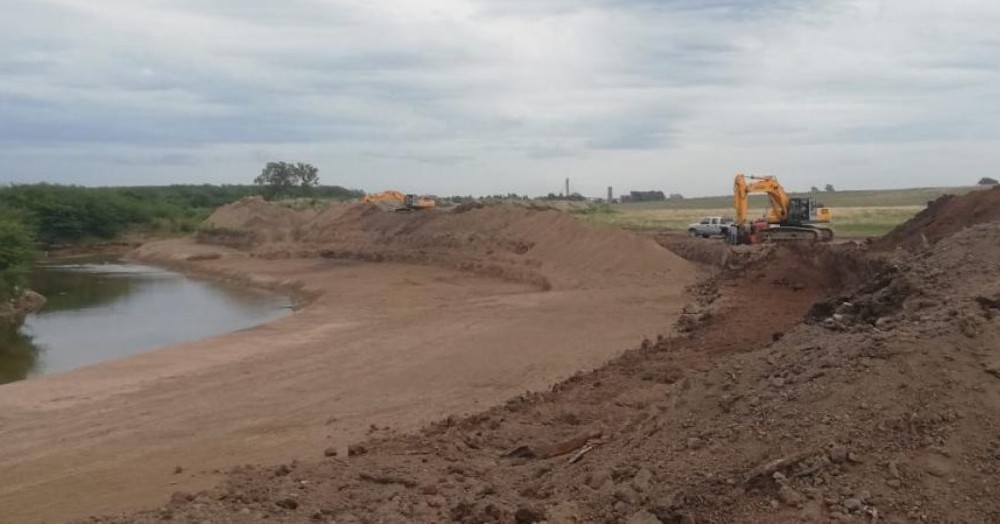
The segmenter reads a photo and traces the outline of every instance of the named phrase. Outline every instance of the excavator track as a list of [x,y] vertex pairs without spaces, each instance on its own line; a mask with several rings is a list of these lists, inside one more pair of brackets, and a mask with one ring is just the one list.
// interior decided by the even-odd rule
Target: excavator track
[[833,240],[834,236],[833,230],[828,228],[801,226],[778,226],[769,228],[763,232],[764,241],[775,242],[828,242]]

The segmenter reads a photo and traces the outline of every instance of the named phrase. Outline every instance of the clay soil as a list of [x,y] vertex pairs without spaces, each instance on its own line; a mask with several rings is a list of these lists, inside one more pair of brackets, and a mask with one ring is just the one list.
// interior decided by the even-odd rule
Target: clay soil
[[686,301],[685,288],[698,280],[695,266],[648,241],[620,231],[594,229],[562,213],[482,209],[457,214],[423,215],[385,212],[367,207],[334,208],[319,216],[282,210],[252,199],[218,211],[209,238],[164,241],[143,246],[131,256],[227,281],[293,294],[300,303],[293,315],[259,327],[0,388],[0,509],[0,522],[58,522],[91,514],[117,513],[159,506],[176,491],[195,492],[217,485],[233,467],[248,463],[268,464],[322,457],[325,449],[342,450],[373,435],[406,434],[441,419],[478,412],[529,391],[540,391],[578,372],[598,368],[644,338],[668,333]]
[[[130,470],[177,485],[170,496],[142,493],[142,511],[87,519],[110,522],[626,522],[631,524],[715,522],[1000,522],[1000,268],[1000,225],[981,202],[1000,193],[990,191],[943,200],[875,245],[725,247],[712,242],[661,235],[655,241],[583,227],[571,217],[527,210],[473,209],[464,214],[404,216],[349,206],[283,223],[281,232],[247,236],[239,251],[188,242],[150,247],[145,256],[171,259],[263,285],[282,286],[292,273],[313,303],[288,319],[306,332],[295,350],[290,329],[256,328],[219,354],[245,367],[164,372],[190,393],[165,380],[121,385],[121,393],[102,396],[102,386],[66,379],[80,389],[69,397],[23,394],[25,422],[45,411],[80,421],[81,414],[58,409],[60,401],[92,416],[112,408],[138,420],[170,414],[183,432],[151,421],[138,436],[113,426],[116,443],[96,463],[110,467],[119,480]],[[5,440],[0,463],[12,462],[20,451],[35,454],[16,474],[31,474],[33,465],[48,475],[0,501],[24,500],[32,486],[41,486],[40,505],[68,492],[66,454],[39,463],[61,437],[81,431],[99,451],[107,439],[102,426],[42,427],[59,419],[54,416],[17,427],[18,438]],[[352,271],[445,272],[461,282],[440,304],[457,304],[453,311],[422,296],[392,306],[391,284],[376,293],[359,289],[336,309],[326,303],[335,288],[320,288],[332,272],[321,264],[348,264]],[[339,337],[328,319],[358,311],[358,332],[391,339],[359,342],[348,362],[374,351],[373,359],[342,374],[325,354]],[[455,325],[487,329],[435,358],[438,346],[463,335]],[[267,422],[266,431],[249,435],[234,430],[247,418]],[[494,387],[470,405],[479,390],[462,377],[469,373]],[[423,306],[430,308],[401,329],[397,321]],[[387,308],[397,313],[382,323],[363,324]],[[212,476],[206,464],[243,464]],[[392,342],[414,344],[403,358],[392,350]],[[153,398],[168,400],[153,412],[142,407]],[[31,429],[43,436],[44,445],[28,444]],[[580,354],[593,355],[577,366],[565,363]],[[632,332],[634,341],[623,355],[619,348]],[[355,305],[378,296],[367,311]],[[460,357],[485,345],[472,361]],[[442,286],[426,285],[425,293],[441,293]],[[236,370],[248,370],[249,388]],[[500,309],[479,311],[483,301]],[[384,372],[386,358],[398,372]],[[155,467],[137,466],[147,456]]]
[[468,417],[450,417],[410,434],[384,434],[380,428],[345,452],[332,450],[303,462],[240,467],[212,491],[176,493],[158,509],[111,519],[120,522],[443,522],[857,522],[997,522],[1000,516],[1000,286],[1000,222],[980,219],[971,200],[956,199],[938,205],[934,215],[949,217],[951,231],[917,246],[907,241],[924,234],[916,222],[905,225],[875,253],[862,245],[734,250],[725,253],[663,236],[660,241],[694,259],[714,261],[724,269],[691,288],[691,301],[672,336],[645,342],[604,367],[554,385],[548,392],[523,395]]

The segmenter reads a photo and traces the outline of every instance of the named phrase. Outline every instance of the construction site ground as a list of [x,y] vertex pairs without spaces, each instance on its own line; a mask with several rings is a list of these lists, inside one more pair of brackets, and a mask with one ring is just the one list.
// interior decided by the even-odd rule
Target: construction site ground
[[[665,234],[642,238],[622,232],[585,227],[566,214],[520,209],[466,209],[444,215],[409,216],[356,207],[328,210],[325,217],[272,216],[266,228],[248,227],[248,219],[275,211],[250,202],[221,213],[200,239],[144,246],[136,256],[262,286],[293,290],[310,304],[276,324],[12,387],[0,399],[4,415],[0,463],[14,465],[0,489],[0,504],[25,521],[101,514],[90,522],[663,522],[994,522],[1000,520],[1000,213],[1000,189],[942,199],[882,240],[832,245],[727,247],[718,242]],[[210,363],[169,357],[183,351],[200,352]]]
[[[293,294],[301,304],[293,315],[263,326],[69,372],[5,386],[0,397],[0,461],[5,471],[0,493],[3,522],[57,522],[96,513],[110,513],[154,507],[177,490],[196,491],[216,485],[230,468],[245,463],[273,463],[321,456],[326,448],[342,448],[365,439],[372,427],[404,433],[445,417],[476,412],[528,391],[542,390],[574,373],[598,367],[645,338],[666,332],[685,304],[685,288],[698,279],[695,266],[657,247],[653,241],[621,233],[595,232],[555,212],[520,234],[520,241],[544,242],[546,235],[574,237],[541,258],[520,257],[516,264],[501,259],[525,247],[483,228],[510,229],[510,221],[531,220],[534,214],[485,211],[466,213],[483,239],[435,251],[457,267],[416,260],[392,262],[394,244],[379,247],[377,239],[364,239],[354,258],[327,252],[334,247],[350,248],[348,241],[310,244],[325,253],[292,257],[286,245],[268,241],[243,250],[184,238],[145,245],[134,256],[203,275]],[[418,217],[361,208],[371,218],[409,229]],[[608,256],[576,260],[574,249],[596,249]],[[243,218],[266,220],[267,204]],[[601,275],[623,264],[632,272]],[[253,230],[259,232],[280,223],[277,219]],[[383,262],[359,260],[366,254]],[[416,250],[400,255],[422,257]]]

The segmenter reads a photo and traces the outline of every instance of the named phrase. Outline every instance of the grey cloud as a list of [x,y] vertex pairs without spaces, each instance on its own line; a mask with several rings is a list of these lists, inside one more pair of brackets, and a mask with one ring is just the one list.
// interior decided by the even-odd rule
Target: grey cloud
[[[448,9],[400,0],[361,2],[302,0],[137,1],[111,5],[81,0],[11,0],[0,25],[0,152],[18,159],[23,151],[50,150],[51,166],[63,165],[71,148],[143,150],[139,153],[107,154],[106,164],[163,177],[161,165],[203,171],[210,161],[221,176],[232,177],[254,158],[252,151],[295,152],[365,169],[381,169],[382,161],[412,166],[430,181],[452,176],[472,161],[527,172],[580,156],[613,166],[634,161],[639,172],[651,172],[646,154],[692,146],[730,152],[732,159],[771,146],[820,147],[858,143],[887,145],[955,140],[998,140],[1000,127],[994,93],[1000,85],[993,28],[1000,15],[989,3],[970,3],[936,19],[939,3],[917,0],[881,8],[867,2],[797,0],[455,0]],[[914,29],[934,17],[940,40],[922,39]],[[31,156],[36,171],[44,168],[45,155]],[[718,155],[699,164],[717,169]],[[101,157],[92,156],[87,165],[101,165]],[[100,176],[97,167],[78,176]],[[243,154],[214,154],[234,148]]]
[[474,159],[470,155],[448,154],[416,153],[380,152],[369,152],[366,156],[382,159],[409,161],[433,165],[454,165],[464,163]]
[[108,160],[113,163],[126,166],[142,166],[152,164],[171,166],[195,166],[207,160],[202,156],[190,153],[159,153],[150,155],[131,155],[109,156]]
[[565,147],[547,146],[532,146],[527,149],[527,157],[534,159],[549,159],[571,157],[580,154],[577,150]]
[[654,122],[637,119],[639,123],[613,126],[608,126],[598,132],[586,142],[587,148],[596,149],[640,150],[647,149],[659,149],[665,147],[669,144],[670,134],[665,124],[658,125]]
[[775,13],[802,11],[821,3],[820,0],[553,0],[545,1],[523,0],[490,0],[485,3],[489,6],[487,12],[491,14],[511,16],[527,14],[561,15],[588,9],[623,11],[637,11],[672,14],[705,13],[742,19],[764,17]]

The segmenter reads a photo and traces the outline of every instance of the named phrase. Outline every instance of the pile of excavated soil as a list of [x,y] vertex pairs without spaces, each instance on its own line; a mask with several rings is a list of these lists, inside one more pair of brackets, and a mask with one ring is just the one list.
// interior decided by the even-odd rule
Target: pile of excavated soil
[[885,249],[900,247],[911,251],[924,248],[968,226],[993,221],[1000,220],[1000,186],[991,189],[974,191],[961,196],[945,195],[930,203],[927,208],[877,241],[875,246]]
[[678,232],[661,231],[656,233],[654,237],[657,243],[684,258],[691,261],[713,267],[725,267],[729,260],[734,250],[722,241],[711,241],[698,238],[693,238],[686,234]]
[[[744,269],[724,272],[694,289],[699,299],[681,328],[686,334],[645,344],[604,368],[557,385],[549,393],[525,396],[471,418],[443,421],[416,435],[394,435],[372,427],[372,439],[346,450],[316,450],[317,463],[238,468],[218,489],[195,494],[178,493],[162,508],[121,519],[128,522],[187,521],[236,522],[634,522],[997,522],[1000,516],[1000,334],[1000,221],[968,227],[916,254],[904,255],[884,268],[866,263],[850,246],[831,246],[826,253],[778,249]],[[827,287],[850,284],[847,274],[866,283],[809,309]],[[853,269],[832,275],[828,262],[853,260]]]
[[312,210],[298,210],[269,203],[259,196],[244,198],[236,202],[218,208],[203,224],[200,240],[210,243],[238,246],[248,246],[268,242],[278,242],[294,240],[298,236],[300,227],[317,213]]
[[568,214],[552,210],[537,210],[516,206],[492,206],[457,209],[453,211],[392,212],[367,204],[332,206],[303,222],[303,215],[257,200],[244,200],[215,212],[208,222],[218,227],[255,231],[255,242],[239,243],[217,238],[200,238],[205,242],[252,249],[254,255],[269,258],[283,258],[309,252],[329,258],[345,258],[435,265],[533,284],[545,289],[607,287],[638,280],[654,282],[661,277],[691,273],[691,265],[652,241],[621,230],[594,227]]

